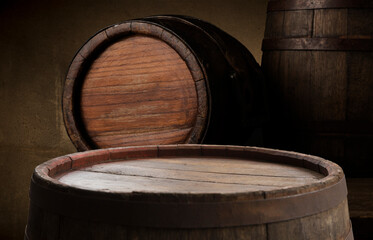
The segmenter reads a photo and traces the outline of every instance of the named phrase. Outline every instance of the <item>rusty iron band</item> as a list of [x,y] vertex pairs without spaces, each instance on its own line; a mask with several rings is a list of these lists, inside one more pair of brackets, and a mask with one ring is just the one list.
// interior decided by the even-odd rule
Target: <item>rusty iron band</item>
[[32,179],[30,187],[30,198],[31,202],[30,206],[35,205],[47,211],[58,214],[71,217],[131,226],[170,228],[206,228],[240,226],[259,224],[284,221],[303,217],[319,213],[337,206],[346,199],[347,193],[345,178],[343,177],[340,181],[333,185],[319,190],[307,193],[288,196],[279,198],[244,201],[210,202],[152,202],[130,201],[113,197],[99,198],[90,194],[76,194],[55,190],[41,186]]
[[328,38],[287,38],[283,39],[264,39],[262,43],[262,51],[271,50],[298,50],[333,51],[373,51],[373,39],[350,39]]
[[373,2],[369,0],[312,0],[314,1],[308,0],[279,0],[277,1],[269,1],[268,3],[267,12],[276,11],[298,10],[317,9],[328,9],[349,8],[373,8]]

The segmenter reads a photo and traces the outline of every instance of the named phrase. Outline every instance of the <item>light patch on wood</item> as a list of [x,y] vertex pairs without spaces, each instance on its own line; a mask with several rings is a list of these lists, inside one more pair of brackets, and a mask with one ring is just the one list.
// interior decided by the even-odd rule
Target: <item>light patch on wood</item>
[[193,158],[184,157],[182,158],[169,158],[147,159],[115,162],[99,164],[68,173],[59,177],[60,181],[71,186],[79,188],[111,192],[133,192],[182,193],[232,193],[256,191],[267,191],[279,189],[284,189],[292,187],[299,187],[318,182],[323,176],[320,174],[304,168],[274,163],[262,162],[247,160],[219,158],[207,158],[199,157]]

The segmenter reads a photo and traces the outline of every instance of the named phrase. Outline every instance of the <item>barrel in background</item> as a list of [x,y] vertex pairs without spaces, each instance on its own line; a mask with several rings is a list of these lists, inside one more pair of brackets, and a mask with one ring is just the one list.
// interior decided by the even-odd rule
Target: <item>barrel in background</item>
[[262,64],[263,72],[267,75],[271,101],[272,123],[268,132],[268,146],[284,148],[321,156],[336,162],[342,166],[348,177],[373,177],[372,168],[367,168],[371,160],[371,150],[373,146],[373,50],[373,13],[371,1],[269,1],[265,34],[262,47],[263,51]]
[[26,240],[43,239],[56,240],[71,239],[237,239],[263,239],[267,240],[310,239],[353,239],[347,204],[347,189],[342,169],[332,162],[316,157],[292,152],[250,147],[201,145],[160,145],[104,149],[72,154],[53,159],[37,167],[33,175],[30,188],[30,212],[26,232]]
[[371,226],[373,221],[372,186],[373,171],[370,167],[372,159],[373,139],[373,11],[373,1],[280,1],[269,1],[265,34],[262,47],[263,52],[262,69],[267,76],[271,110],[271,123],[266,134],[266,146],[299,151],[324,157],[340,164],[348,177],[350,214],[354,227],[355,238],[364,240],[372,238]]
[[247,49],[229,35],[207,23],[200,20],[178,16],[155,16],[150,18],[127,21],[104,29],[91,38],[79,51],[70,66],[65,84],[63,106],[65,125],[72,141],[80,151],[89,149],[154,144],[191,143],[244,144],[248,142],[255,129],[260,128],[266,112],[263,85],[263,76],[259,67]]

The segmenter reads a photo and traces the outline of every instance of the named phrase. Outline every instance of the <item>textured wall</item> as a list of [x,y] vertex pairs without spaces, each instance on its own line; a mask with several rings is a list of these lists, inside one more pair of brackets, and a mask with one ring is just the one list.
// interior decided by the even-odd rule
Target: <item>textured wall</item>
[[77,151],[70,142],[63,125],[61,110],[61,96],[65,73],[75,53],[86,40],[101,28],[124,20],[158,14],[184,14],[204,19],[218,26],[235,37],[248,47],[259,63],[261,56],[260,46],[263,36],[267,1],[261,0],[122,0],[82,1],[77,0],[55,1],[23,1],[7,0],[0,10],[0,114],[0,239],[22,239],[28,213],[28,190],[30,177],[35,166],[51,158]]

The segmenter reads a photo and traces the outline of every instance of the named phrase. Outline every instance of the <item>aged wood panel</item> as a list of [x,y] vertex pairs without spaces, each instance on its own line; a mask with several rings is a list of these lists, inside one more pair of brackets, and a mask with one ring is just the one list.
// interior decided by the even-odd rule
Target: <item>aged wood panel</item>
[[278,11],[280,12],[268,12],[267,15],[265,32],[265,36],[269,38],[274,38],[279,37],[283,35],[284,17],[284,12],[282,11]]
[[345,200],[336,207],[327,211],[322,212],[322,213],[306,217],[288,221],[290,222],[272,223],[267,225],[268,240],[277,240],[300,239],[345,239],[350,229],[349,213],[348,210],[347,200]]
[[283,12],[284,14],[283,33],[282,37],[312,37],[313,17],[314,13],[313,10],[307,10],[305,11],[295,11]]
[[[195,158],[186,158],[180,159],[179,169],[171,169],[180,158],[171,158],[169,159],[130,161],[112,163],[100,164],[74,172],[68,173],[59,179],[63,183],[76,187],[97,190],[110,189],[114,191],[142,191],[192,193],[217,192],[215,193],[237,192],[257,190],[269,190],[278,189],[284,187],[292,187],[315,183],[324,176],[307,169],[271,163],[260,163],[252,161],[243,161],[229,159],[229,165],[226,159],[219,159],[211,158],[207,159]],[[208,170],[203,168],[205,160],[209,166],[215,166],[215,169]],[[182,168],[194,163],[193,168]],[[244,169],[244,173],[234,169]],[[276,173],[272,169],[276,170],[281,173]],[[132,161],[136,166],[131,165]],[[231,169],[232,164],[235,168]]]
[[[347,55],[348,62],[347,63],[347,74],[348,82],[349,86],[347,92],[348,100],[347,104],[346,119],[350,121],[358,121],[372,124],[373,120],[373,103],[372,99],[373,87],[373,80],[372,82],[373,70],[372,66],[373,64],[373,52],[359,53],[361,52],[348,52]],[[373,31],[372,34],[373,37]]]
[[[151,161],[144,160],[140,160],[125,162],[125,165],[119,164],[108,165],[102,166],[106,169],[120,170],[129,166],[145,168],[163,169],[201,172],[212,173],[234,174],[249,175],[255,175],[279,177],[306,178],[312,178],[317,179],[321,177],[317,172],[301,167],[285,165],[281,163],[265,162],[259,162],[252,160],[235,159],[234,161],[230,161],[230,158],[217,158],[211,157],[202,159],[187,157],[189,158],[180,157],[175,158],[169,158],[155,159]],[[93,169],[101,169],[100,164],[93,167]]]
[[314,22],[313,37],[345,37],[347,34],[347,15],[348,9],[321,9],[319,10],[314,10]]
[[347,77],[346,53],[340,52],[333,53],[329,52],[316,51],[312,53],[314,59],[311,71],[307,71],[307,68],[305,74],[309,73],[312,74],[310,96],[311,94],[310,104],[312,104],[312,110],[309,116],[309,121],[342,121],[346,119],[346,107],[348,82]]

